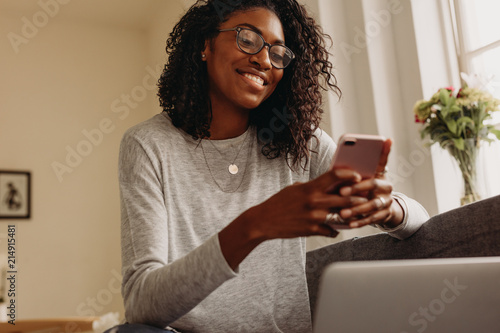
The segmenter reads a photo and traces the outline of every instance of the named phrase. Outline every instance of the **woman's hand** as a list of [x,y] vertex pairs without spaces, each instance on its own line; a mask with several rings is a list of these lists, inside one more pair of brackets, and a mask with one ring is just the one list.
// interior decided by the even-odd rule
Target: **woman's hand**
[[343,196],[326,192],[335,183],[342,182],[357,183],[361,181],[361,175],[351,170],[341,169],[329,171],[312,181],[305,183],[297,183],[285,188],[261,204],[250,209],[247,213],[251,222],[251,227],[254,237],[264,240],[279,238],[289,238],[314,235],[335,236],[339,233],[324,223],[328,214],[333,210],[338,210],[342,208],[352,207],[366,203],[368,199],[358,196]]
[[342,209],[339,214],[348,224],[350,228],[355,228],[371,224],[379,224],[391,228],[395,227],[401,223],[403,219],[403,212],[398,203],[393,200],[391,195],[393,188],[391,183],[386,179],[385,174],[386,166],[392,143],[390,139],[385,141],[384,149],[374,178],[364,180],[349,186],[342,187],[339,191],[340,195],[345,197],[358,196],[366,197],[367,202],[353,207]]
[[344,182],[357,183],[361,181],[361,176],[353,170],[331,170],[317,178],[306,183],[296,183],[285,188],[262,203],[249,209],[242,214],[219,233],[219,242],[223,254],[231,268],[235,269],[244,258],[257,246],[266,240],[282,238],[291,238],[315,235],[320,235],[334,237],[339,233],[334,229],[326,224],[327,216],[334,210],[340,210],[341,208],[356,207],[368,202],[368,199],[357,196],[344,196],[328,193],[333,184]]

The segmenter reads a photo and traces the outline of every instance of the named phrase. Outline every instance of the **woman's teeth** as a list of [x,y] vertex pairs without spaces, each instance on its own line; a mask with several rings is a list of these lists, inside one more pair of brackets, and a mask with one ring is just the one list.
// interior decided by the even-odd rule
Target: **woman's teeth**
[[247,78],[250,79],[255,82],[261,85],[264,85],[264,80],[258,76],[253,75],[246,73],[242,74]]

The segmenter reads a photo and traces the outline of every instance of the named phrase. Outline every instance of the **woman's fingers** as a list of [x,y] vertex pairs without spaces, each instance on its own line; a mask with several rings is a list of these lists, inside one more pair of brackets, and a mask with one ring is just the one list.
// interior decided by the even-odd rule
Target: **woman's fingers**
[[331,169],[315,179],[306,184],[310,187],[315,190],[319,190],[323,192],[327,192],[333,188],[337,185],[345,182],[354,183],[360,182],[362,178],[360,174],[352,170],[348,169]]
[[365,217],[361,219],[349,222],[349,227],[352,228],[357,228],[372,224],[383,224],[392,218],[392,214],[390,209],[384,209],[386,210],[379,211],[367,217]]
[[391,207],[393,199],[392,199],[391,195],[381,194],[363,204],[340,210],[340,216],[344,219],[349,221],[349,227],[355,228],[370,224],[380,224],[385,222],[391,218]]
[[386,169],[388,158],[391,148],[392,144],[392,140],[390,139],[386,139],[388,140],[385,140],[383,148],[380,159],[379,158],[379,163],[377,167],[375,175],[379,178],[384,178],[384,176]]
[[390,194],[393,188],[391,183],[387,180],[375,178],[371,178],[352,185],[341,188],[338,192],[343,196],[348,196],[359,195],[369,193],[375,194],[382,193]]
[[360,205],[368,202],[368,199],[364,197],[351,196],[347,197],[343,197],[338,195],[330,194],[331,195],[325,194],[311,200],[310,204],[310,208],[315,209],[320,209],[329,211],[333,209],[340,209]]
[[[310,195],[307,207],[313,212],[310,216],[316,216],[309,221],[324,233],[326,224],[331,223],[332,216],[336,217],[333,222],[334,227],[329,226],[333,231],[336,223],[342,223],[343,219],[348,227],[353,228],[375,223],[382,223],[391,218],[391,210],[392,198],[390,195],[392,191],[392,184],[382,177],[362,180],[360,175],[353,170],[345,169],[332,169],[316,179],[308,183],[301,184],[306,186]],[[377,168],[377,173],[384,173],[392,143],[390,139],[385,141],[379,164]],[[340,188],[339,192],[328,194],[334,188],[346,183],[350,184]]]

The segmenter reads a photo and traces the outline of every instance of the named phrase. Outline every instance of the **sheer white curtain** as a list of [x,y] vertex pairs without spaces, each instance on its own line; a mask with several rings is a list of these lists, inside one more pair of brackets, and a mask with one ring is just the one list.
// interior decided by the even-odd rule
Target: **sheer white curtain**
[[[460,71],[466,73],[465,77],[478,87],[491,93],[496,97],[500,99],[500,32],[498,18],[500,11],[500,0],[449,0],[450,13],[453,19],[453,26],[455,34],[456,51]],[[500,164],[500,143],[497,141],[489,145],[483,143],[478,162],[479,191],[484,197],[488,197],[500,194],[500,176],[498,171]],[[500,111],[493,114],[492,124],[500,124]]]
[[[454,23],[448,0],[317,0],[316,15],[325,32],[333,37],[332,59],[340,87],[344,93],[339,103],[336,96],[328,95],[326,107],[330,115],[330,122],[323,125],[336,140],[344,132],[356,132],[380,134],[395,140],[389,163],[390,173],[396,190],[405,193],[421,202],[432,215],[460,206],[461,180],[459,170],[455,172],[452,159],[446,152],[437,146],[427,149],[420,138],[418,125],[414,123],[413,106],[417,100],[430,98],[438,89],[449,85],[460,86],[460,69],[455,42]],[[489,151],[487,159],[482,165],[480,173],[487,174],[488,182],[483,182],[483,191],[487,197],[497,193],[496,186],[500,180],[494,167],[499,165],[500,145],[496,143],[482,152]],[[483,59],[486,64],[492,56],[487,53]],[[342,232],[344,239],[352,236]],[[474,4],[483,0],[475,1],[463,0]],[[497,24],[496,20],[491,20],[492,24]]]

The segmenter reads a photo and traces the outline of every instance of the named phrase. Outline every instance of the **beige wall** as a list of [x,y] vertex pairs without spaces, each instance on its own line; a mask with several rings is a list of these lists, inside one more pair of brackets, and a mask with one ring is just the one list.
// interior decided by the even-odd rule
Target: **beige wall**
[[[123,311],[120,293],[119,196],[117,178],[117,159],[120,139],[126,129],[159,111],[155,89],[157,70],[162,64],[151,60],[162,56],[151,56],[152,42],[147,29],[142,26],[127,26],[126,22],[108,22],[78,13],[77,9],[82,3],[59,4],[59,8],[52,7],[53,17],[39,13],[43,10],[36,1],[26,1],[22,7],[4,1],[0,10],[0,48],[1,52],[0,73],[0,170],[26,170],[32,172],[32,218],[28,220],[0,220],[0,233],[6,233],[8,224],[17,224],[17,253],[18,269],[17,292],[17,319],[85,315],[101,315],[110,311]],[[85,4],[90,13],[100,11],[100,1]]]

